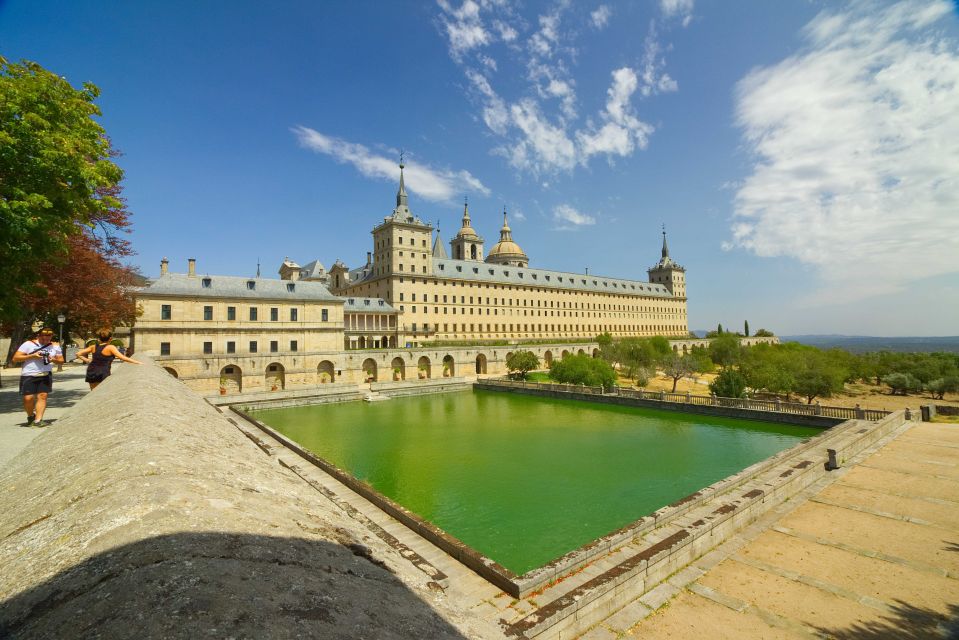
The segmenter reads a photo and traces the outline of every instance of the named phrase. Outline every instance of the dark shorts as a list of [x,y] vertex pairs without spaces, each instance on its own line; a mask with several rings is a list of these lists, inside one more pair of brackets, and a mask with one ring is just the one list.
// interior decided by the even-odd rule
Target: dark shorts
[[21,376],[19,388],[21,395],[35,395],[39,393],[50,393],[52,390],[52,372],[42,376]]
[[102,381],[111,374],[110,369],[105,369],[88,367],[85,378],[86,383],[98,383]]

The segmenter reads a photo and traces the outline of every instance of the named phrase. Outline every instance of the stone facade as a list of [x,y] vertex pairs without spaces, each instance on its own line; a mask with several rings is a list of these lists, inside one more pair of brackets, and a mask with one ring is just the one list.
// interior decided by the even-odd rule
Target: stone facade
[[[166,258],[161,263],[161,276],[138,292],[140,311],[131,344],[201,392],[230,394],[273,390],[335,382],[364,382],[444,376],[504,373],[507,352],[529,348],[546,364],[566,352],[592,353],[596,345],[580,345],[605,331],[616,337],[665,335],[685,340],[688,336],[685,269],[670,259],[664,232],[662,258],[644,281],[530,268],[528,257],[513,238],[505,213],[499,241],[484,259],[484,239],[473,229],[468,206],[464,206],[462,226],[450,243],[452,258],[448,258],[437,231],[410,212],[401,165],[395,210],[372,230],[373,246],[363,265],[352,270],[338,259],[328,271],[316,260],[302,266],[286,257],[279,269],[280,279],[201,275],[196,272],[196,260],[190,259],[187,274],[169,272]],[[466,347],[482,342],[513,344],[509,347]],[[678,353],[692,346],[692,341],[675,345]],[[465,346],[436,348],[437,343]]]

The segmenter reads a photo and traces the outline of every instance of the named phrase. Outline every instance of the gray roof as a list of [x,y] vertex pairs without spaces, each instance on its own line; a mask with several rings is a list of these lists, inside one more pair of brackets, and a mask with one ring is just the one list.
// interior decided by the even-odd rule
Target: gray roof
[[318,260],[314,260],[301,267],[300,270],[301,278],[316,278],[326,276],[326,271],[324,265]]
[[440,234],[438,229],[437,233],[432,250],[432,254],[434,258],[438,258],[447,259],[448,255],[446,252],[443,241],[441,239]]
[[322,283],[261,278],[248,278],[235,276],[203,275],[189,276],[185,274],[169,273],[160,277],[141,289],[142,295],[183,296],[218,298],[234,298],[309,301],[320,301],[343,302],[342,298],[334,296]]
[[373,313],[397,313],[397,309],[382,299],[377,298],[345,297],[344,313],[354,312]]
[[664,285],[604,276],[580,274],[539,269],[492,264],[483,262],[433,258],[433,277],[539,287],[637,296],[674,297]]

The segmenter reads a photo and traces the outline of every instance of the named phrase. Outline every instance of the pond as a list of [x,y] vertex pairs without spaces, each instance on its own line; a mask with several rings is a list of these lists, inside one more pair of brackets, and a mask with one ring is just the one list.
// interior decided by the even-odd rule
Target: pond
[[254,411],[250,413],[259,419],[517,574],[522,574],[820,432],[813,428],[778,424],[477,390],[393,399],[386,402],[357,402]]

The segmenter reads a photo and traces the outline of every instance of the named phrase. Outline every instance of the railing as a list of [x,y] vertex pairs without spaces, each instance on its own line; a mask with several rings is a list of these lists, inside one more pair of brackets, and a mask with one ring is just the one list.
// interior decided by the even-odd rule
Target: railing
[[799,415],[820,416],[845,420],[854,419],[873,421],[879,420],[891,413],[887,411],[845,407],[825,406],[818,403],[811,404],[784,402],[777,400],[760,400],[745,398],[730,398],[658,391],[649,391],[618,387],[605,388],[601,386],[592,386],[558,383],[544,383],[503,379],[486,379],[482,383],[507,388],[521,388],[546,390],[555,392],[615,396],[674,403],[787,413]]

